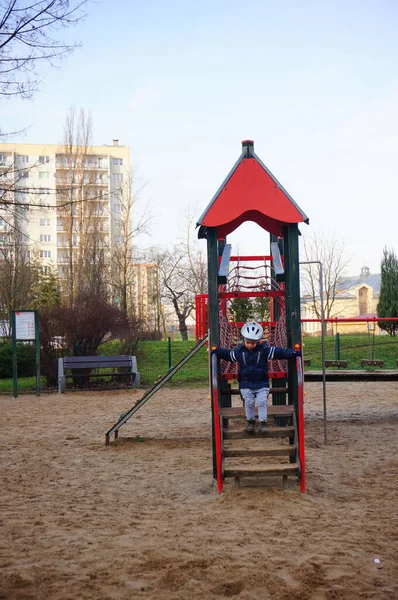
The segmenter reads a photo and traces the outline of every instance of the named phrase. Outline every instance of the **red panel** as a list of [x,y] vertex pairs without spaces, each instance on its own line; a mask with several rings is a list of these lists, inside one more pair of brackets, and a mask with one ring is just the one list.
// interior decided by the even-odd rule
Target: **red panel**
[[242,223],[249,220],[256,222],[263,228],[277,235],[281,235],[282,225],[288,223],[298,223],[304,220],[302,214],[257,161],[253,159],[243,159],[240,163],[224,188],[208,210],[201,224],[208,227],[218,227],[218,236],[223,236],[237,228]]

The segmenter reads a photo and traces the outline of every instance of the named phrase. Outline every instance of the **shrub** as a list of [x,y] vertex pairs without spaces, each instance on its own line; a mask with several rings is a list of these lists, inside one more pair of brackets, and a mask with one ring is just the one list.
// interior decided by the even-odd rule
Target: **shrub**
[[[31,344],[17,343],[16,347],[17,353],[17,367],[18,377],[29,377],[35,375],[35,347]],[[5,340],[0,343],[0,378],[13,378],[12,363],[12,344],[11,340]]]

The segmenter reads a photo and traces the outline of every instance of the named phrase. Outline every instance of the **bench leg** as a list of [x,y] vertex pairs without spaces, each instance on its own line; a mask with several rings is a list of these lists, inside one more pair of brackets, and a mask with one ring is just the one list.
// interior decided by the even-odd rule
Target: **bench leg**
[[58,378],[58,390],[59,394],[64,394],[65,392],[65,378],[66,377],[62,376]]

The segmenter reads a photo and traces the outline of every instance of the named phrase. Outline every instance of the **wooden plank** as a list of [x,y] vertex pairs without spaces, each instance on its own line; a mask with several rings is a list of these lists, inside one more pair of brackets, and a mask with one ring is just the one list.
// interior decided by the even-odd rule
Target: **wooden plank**
[[280,446],[271,448],[255,449],[224,449],[224,457],[247,457],[270,456],[288,456],[295,455],[296,451],[296,446],[292,445],[287,446]]
[[326,368],[331,367],[347,368],[347,361],[343,360],[325,360],[325,366]]
[[384,361],[380,360],[361,360],[361,367],[368,366],[378,366],[383,367],[384,365]]
[[[272,405],[268,407],[268,416],[282,416],[288,417],[293,415],[294,409],[293,405]],[[230,407],[221,409],[221,414],[223,418],[245,418],[245,412],[243,407]],[[256,416],[258,413],[257,406],[255,409]]]
[[[286,387],[271,387],[269,391],[270,394],[283,393],[288,393],[290,390]],[[232,388],[226,391],[232,395],[240,395],[240,390],[236,388]]]
[[232,467],[227,467],[224,471],[225,477],[235,477],[233,478],[250,477],[277,476],[298,475],[298,463],[287,463],[285,464],[266,465],[256,466]]
[[289,437],[293,436],[294,432],[294,427],[269,427],[264,434],[259,435],[258,430],[251,434],[244,431],[236,431],[224,430],[223,434],[224,440],[229,439],[239,439],[264,438],[278,438]]

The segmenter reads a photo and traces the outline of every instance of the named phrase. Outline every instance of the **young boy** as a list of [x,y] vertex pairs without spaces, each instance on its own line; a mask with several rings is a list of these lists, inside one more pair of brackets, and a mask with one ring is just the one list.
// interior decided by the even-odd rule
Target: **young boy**
[[247,422],[246,433],[253,433],[255,426],[255,401],[258,403],[259,433],[263,435],[266,431],[267,419],[267,400],[269,393],[268,360],[289,359],[301,356],[301,351],[270,346],[263,340],[263,328],[258,322],[248,322],[242,327],[241,332],[244,342],[232,350],[219,347],[214,350],[217,357],[227,361],[239,363],[239,374],[238,378],[240,390],[244,403]]

